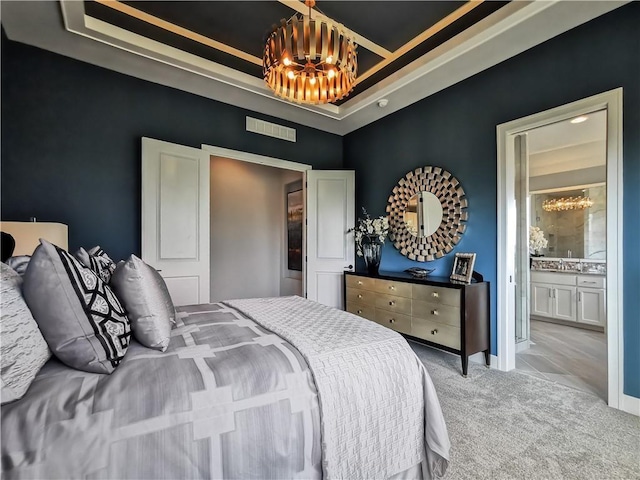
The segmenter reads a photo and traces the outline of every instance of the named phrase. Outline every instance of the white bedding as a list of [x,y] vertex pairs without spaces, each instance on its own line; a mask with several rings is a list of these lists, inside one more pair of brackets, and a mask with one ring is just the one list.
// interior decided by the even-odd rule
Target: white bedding
[[444,420],[433,384],[423,365],[402,336],[391,330],[354,315],[298,297],[281,297],[238,300],[224,302],[242,312],[257,323],[279,335],[297,348],[306,359],[314,377],[320,403],[324,478],[389,478],[422,464],[422,478],[436,478],[443,475],[448,465],[450,443]]

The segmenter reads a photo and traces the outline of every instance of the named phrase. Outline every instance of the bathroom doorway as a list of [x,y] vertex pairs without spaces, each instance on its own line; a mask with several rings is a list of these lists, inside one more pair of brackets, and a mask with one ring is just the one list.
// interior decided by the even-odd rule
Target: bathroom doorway
[[[529,158],[529,135],[542,127],[603,112],[605,118],[606,180],[606,258],[600,259],[607,273],[602,275],[604,295],[603,307],[606,313],[606,325],[603,329],[606,340],[607,403],[612,407],[627,410],[629,405],[622,391],[623,368],[622,353],[623,336],[622,325],[622,221],[622,89],[617,89],[497,126],[498,159],[498,367],[504,371],[516,368],[517,349],[532,348],[531,343],[517,344],[516,333],[524,342],[530,342],[535,336],[533,323],[523,323],[543,313],[573,318],[573,314],[594,312],[594,307],[579,313],[577,301],[581,291],[583,304],[596,305],[603,297],[585,296],[577,277],[586,277],[591,283],[599,266],[593,267],[599,259],[577,259],[572,251],[570,259],[567,251],[563,256],[549,257],[543,252],[545,262],[555,258],[556,263],[539,265],[550,271],[536,272],[544,274],[563,272],[575,275],[576,286],[555,282],[556,278],[532,277],[532,265],[541,258],[529,255],[529,228],[531,224],[532,192],[557,194],[558,198],[547,198],[550,208],[560,208],[562,197],[558,189],[564,189],[566,193],[577,190],[591,194],[588,190],[600,186],[598,180],[577,180],[578,173],[570,171],[564,175],[572,179],[572,185],[535,185],[534,178],[563,172],[550,172],[529,176],[529,164],[520,162],[522,158]],[[554,287],[531,289],[534,283],[547,282]],[[591,332],[595,330],[573,328],[572,332]],[[548,161],[549,166],[561,164],[560,160]],[[567,305],[572,306],[576,302],[573,311],[565,311]],[[565,248],[556,242],[555,249]],[[544,153],[545,149],[541,149],[536,153]]]
[[522,133],[526,147],[520,150],[527,158],[521,158],[522,172],[527,177],[522,183],[524,192],[518,200],[518,210],[522,212],[524,232],[519,232],[519,238],[525,238],[524,258],[520,258],[517,264],[528,271],[521,273],[521,297],[524,304],[516,328],[516,370],[595,394],[607,400],[606,304],[606,177],[607,147],[606,110],[600,110],[531,129]]

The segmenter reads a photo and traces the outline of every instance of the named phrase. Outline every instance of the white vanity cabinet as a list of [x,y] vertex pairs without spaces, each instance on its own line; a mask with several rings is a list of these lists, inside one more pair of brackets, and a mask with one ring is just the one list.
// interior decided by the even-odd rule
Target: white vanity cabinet
[[530,314],[534,316],[604,327],[606,323],[605,300],[605,280],[603,276],[591,275],[584,275],[555,272],[532,271],[530,289],[531,293],[530,304]]
[[577,281],[578,304],[577,321],[582,323],[600,326],[606,326],[606,306],[605,283],[604,277],[578,276]]
[[555,274],[551,272],[531,272],[531,314],[561,320],[576,321],[576,300],[577,296],[575,275]]

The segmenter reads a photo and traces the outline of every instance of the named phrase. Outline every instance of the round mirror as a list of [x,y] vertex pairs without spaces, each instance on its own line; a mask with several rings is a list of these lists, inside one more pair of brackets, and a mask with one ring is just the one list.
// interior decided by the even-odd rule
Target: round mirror
[[433,193],[426,191],[421,191],[411,197],[404,213],[404,221],[409,232],[418,237],[428,237],[437,231],[442,221],[443,211],[440,201]]
[[465,224],[468,219],[467,202],[464,191],[459,182],[451,173],[439,167],[426,166],[414,170],[401,179],[394,188],[388,201],[387,210],[389,217],[390,230],[389,237],[401,254],[412,260],[424,262],[440,258],[452,251],[467,228]]

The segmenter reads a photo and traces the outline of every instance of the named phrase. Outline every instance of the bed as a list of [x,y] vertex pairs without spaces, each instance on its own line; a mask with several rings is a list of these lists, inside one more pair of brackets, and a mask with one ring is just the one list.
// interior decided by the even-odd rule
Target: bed
[[391,330],[350,314],[298,297],[241,300],[179,308],[167,351],[150,350],[133,340],[123,360],[110,376],[71,369],[52,357],[39,372],[23,399],[2,406],[2,469],[4,478],[399,478],[434,478],[443,475],[448,465],[449,441],[438,399],[428,374],[403,337]]

